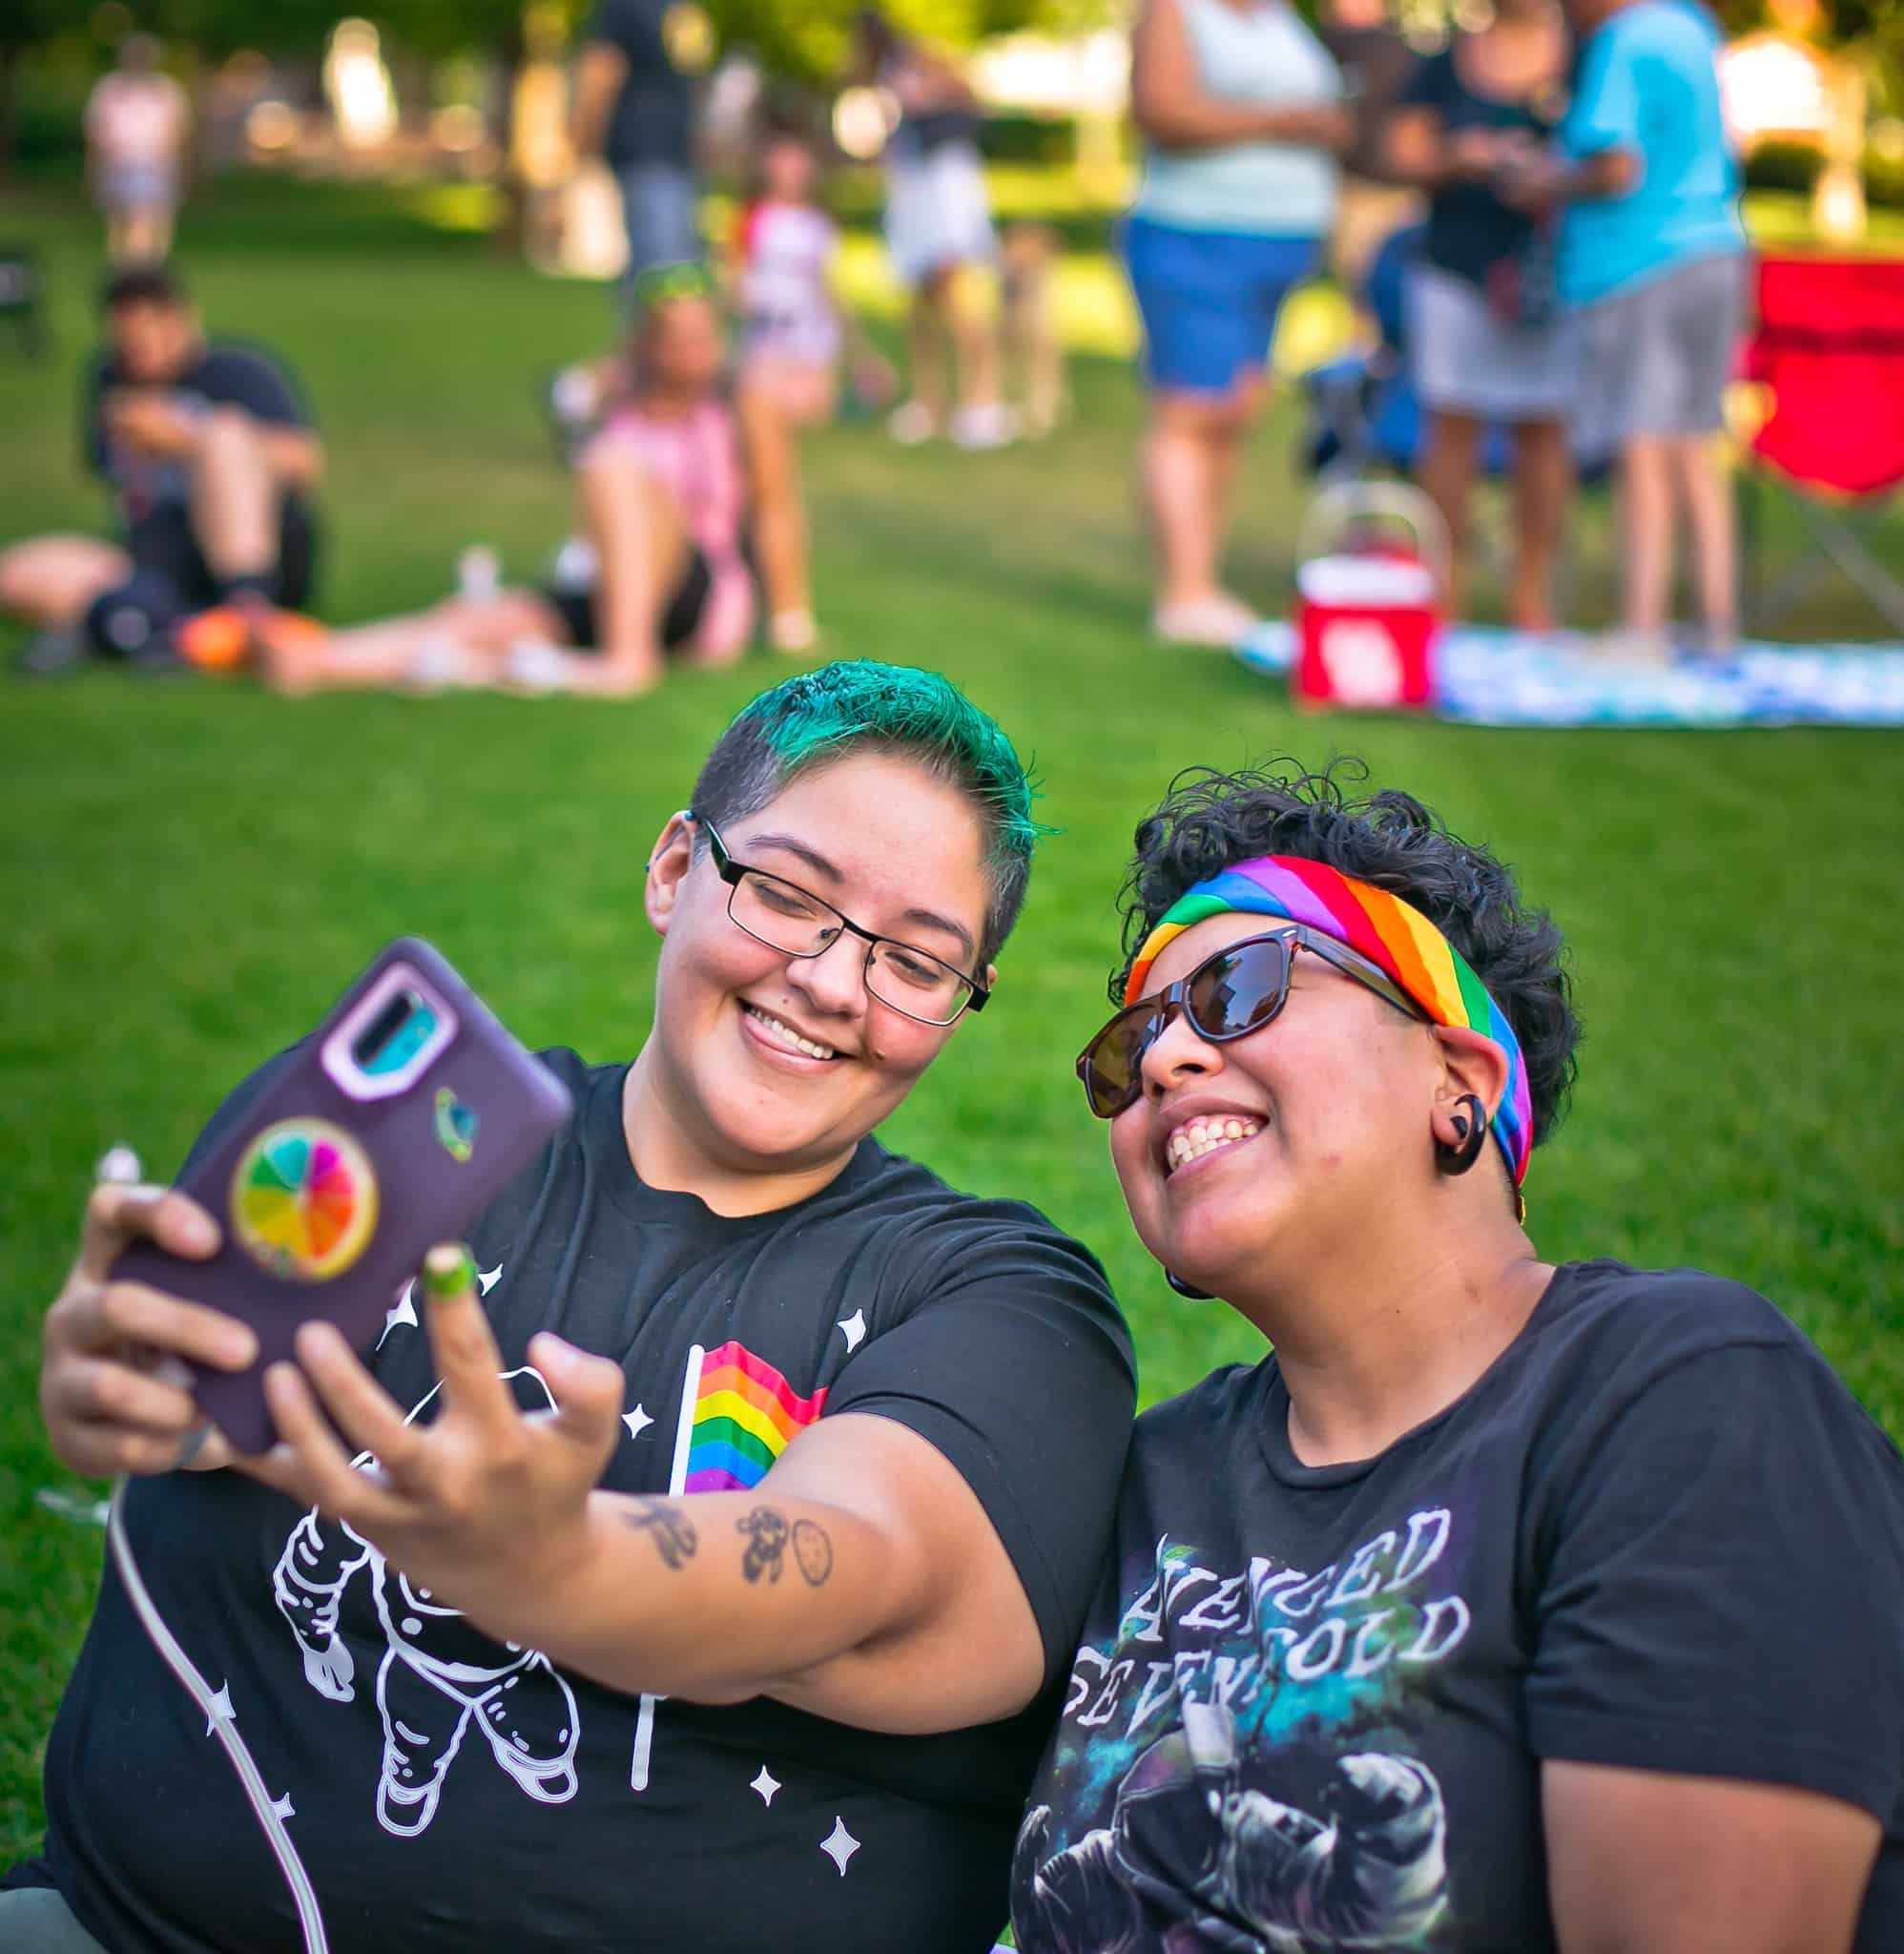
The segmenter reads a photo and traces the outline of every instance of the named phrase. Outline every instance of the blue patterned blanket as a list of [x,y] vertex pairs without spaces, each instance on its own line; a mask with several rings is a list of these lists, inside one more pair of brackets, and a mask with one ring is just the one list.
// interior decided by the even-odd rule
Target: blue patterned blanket
[[[1686,658],[1667,665],[1621,664],[1597,649],[1594,637],[1578,634],[1530,634],[1497,627],[1457,626],[1444,632],[1436,650],[1437,715],[1446,719],[1482,725],[1725,727],[1742,725],[1845,724],[1904,726],[1904,643],[1793,645],[1749,641],[1728,659]],[[1254,672],[1282,676],[1293,658],[1293,632],[1287,622],[1267,621],[1235,650],[1237,659]]]

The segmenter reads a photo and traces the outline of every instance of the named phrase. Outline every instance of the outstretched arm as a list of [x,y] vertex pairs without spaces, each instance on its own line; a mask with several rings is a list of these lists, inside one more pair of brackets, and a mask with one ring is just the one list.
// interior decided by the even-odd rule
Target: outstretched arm
[[[430,1305],[429,1331],[443,1384],[441,1416],[427,1427],[410,1424],[328,1326],[310,1324],[299,1337],[300,1370],[279,1364],[266,1382],[285,1446],[243,1469],[335,1516],[486,1630],[617,1689],[727,1703],[763,1694],[861,1727],[922,1734],[999,1718],[1027,1704],[1044,1675],[1044,1647],[1029,1601],[981,1503],[952,1465],[920,1435],[883,1417],[847,1413],[809,1428],[754,1490],[667,1499],[621,1496],[595,1489],[616,1438],[624,1384],[620,1368],[545,1333],[529,1349],[560,1405],[554,1415],[523,1416],[499,1380],[501,1362],[477,1299],[468,1285]],[[354,1470],[324,1414],[351,1443],[376,1453],[378,1475]]]

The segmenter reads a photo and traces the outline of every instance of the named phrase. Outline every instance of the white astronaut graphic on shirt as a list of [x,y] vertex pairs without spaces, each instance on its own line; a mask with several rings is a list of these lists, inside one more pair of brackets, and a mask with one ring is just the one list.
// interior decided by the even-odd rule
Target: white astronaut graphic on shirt
[[[300,1647],[305,1680],[319,1694],[336,1703],[352,1703],[356,1694],[356,1661],[338,1626],[344,1590],[360,1574],[369,1581],[386,1647],[375,1679],[384,1744],[377,1793],[377,1817],[384,1829],[399,1836],[420,1836],[435,1816],[445,1778],[473,1724],[495,1762],[531,1799],[549,1804],[566,1803],[577,1794],[578,1707],[569,1684],[542,1653],[496,1642],[387,1565],[382,1553],[348,1527],[310,1510],[293,1530],[273,1571],[273,1594]],[[526,1366],[502,1374],[525,1411],[554,1410],[554,1399],[539,1371]],[[412,1423],[428,1408],[440,1387],[432,1387],[405,1420]],[[370,1469],[376,1462],[367,1451],[351,1462],[358,1470]]]

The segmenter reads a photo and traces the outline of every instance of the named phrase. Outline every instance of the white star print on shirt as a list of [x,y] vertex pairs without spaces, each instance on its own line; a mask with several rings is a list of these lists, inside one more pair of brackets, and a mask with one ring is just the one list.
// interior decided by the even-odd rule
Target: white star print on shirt
[[837,1815],[835,1825],[827,1840],[822,1842],[819,1849],[833,1859],[841,1877],[845,1877],[848,1861],[860,1848],[860,1842],[848,1832],[841,1818]]

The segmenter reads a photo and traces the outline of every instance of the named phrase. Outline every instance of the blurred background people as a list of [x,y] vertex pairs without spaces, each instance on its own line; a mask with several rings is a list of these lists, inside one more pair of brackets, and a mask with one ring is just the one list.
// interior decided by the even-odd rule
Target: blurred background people
[[816,638],[807,572],[807,534],[794,444],[786,424],[760,391],[726,389],[727,338],[707,275],[697,266],[665,266],[647,273],[637,287],[639,310],[617,394],[604,405],[599,431],[582,447],[575,468],[577,533],[563,547],[545,586],[467,590],[423,613],[326,634],[302,620],[267,619],[257,640],[267,679],[286,693],[346,687],[489,687],[629,697],[658,685],[671,652],[700,665],[731,665],[747,652],[756,616],[750,541],[768,600],[770,642],[786,652],[809,650]]
[[1021,219],[1005,226],[1001,241],[1000,280],[1001,295],[1000,324],[1004,384],[1016,430],[1036,438],[1051,432],[1069,406],[1064,350],[1053,304],[1053,277],[1063,240],[1051,225]]
[[1124,230],[1125,256],[1144,327],[1150,410],[1141,450],[1140,488],[1156,552],[1158,582],[1152,628],[1167,642],[1213,646],[1233,645],[1258,621],[1252,608],[1222,587],[1219,565],[1244,439],[1268,397],[1267,361],[1283,299],[1316,268],[1337,209],[1338,155],[1354,137],[1335,63],[1287,0],[1146,0],[1131,36],[1131,108],[1147,147],[1142,182]]
[[698,221],[694,88],[686,63],[692,50],[682,44],[693,29],[684,24],[695,10],[670,0],[599,0],[585,35],[575,75],[570,137],[578,159],[601,156],[620,187],[629,249],[624,293],[631,300],[640,274],[652,265],[696,260],[702,250]]
[[759,140],[753,191],[735,225],[732,270],[743,385],[763,391],[790,426],[801,430],[824,425],[835,416],[843,364],[850,361],[855,392],[880,404],[889,401],[896,383],[891,367],[873,347],[836,291],[838,230],[820,203],[821,162],[816,142],[797,131],[770,128]]
[[84,118],[89,179],[107,226],[107,254],[115,262],[161,261],[171,250],[190,126],[190,106],[183,88],[160,68],[161,46],[151,34],[128,33],[120,46],[117,65],[93,86]]
[[1341,72],[1344,102],[1354,122],[1354,136],[1342,158],[1344,174],[1330,248],[1331,268],[1346,293],[1356,296],[1379,244],[1396,230],[1419,218],[1420,192],[1396,177],[1385,136],[1394,109],[1421,60],[1390,17],[1387,0],[1326,0],[1316,31]]
[[[322,471],[322,448],[294,381],[281,362],[258,346],[206,339],[197,310],[175,271],[147,264],[125,267],[112,277],[102,293],[107,343],[88,373],[83,406],[87,458],[114,491],[117,541],[62,534],[21,542],[0,552],[0,609],[42,628],[21,654],[22,669],[46,675],[105,653],[164,663],[190,615],[235,605],[306,602],[315,567],[317,534],[308,496]],[[194,650],[216,663],[231,621],[208,616]]]
[[1499,423],[1510,428],[1512,535],[1507,601],[1510,623],[1532,632],[1551,629],[1553,571],[1566,516],[1572,475],[1567,425],[1580,372],[1577,322],[1561,311],[1555,287],[1551,216],[1535,217],[1503,201],[1495,189],[1504,171],[1531,159],[1556,128],[1568,55],[1564,26],[1553,0],[1497,0],[1483,26],[1456,32],[1447,49],[1424,61],[1399,99],[1389,133],[1388,153],[1397,175],[1429,193],[1425,239],[1410,270],[1408,347],[1414,385],[1428,417],[1418,476],[1446,521],[1450,545],[1446,614],[1461,616],[1472,488],[1486,430]]
[[524,58],[510,86],[507,165],[519,199],[518,218],[522,248],[528,263],[548,273],[561,265],[565,197],[577,161],[570,143],[569,84],[564,58],[565,33],[562,14],[545,0],[523,9]]
[[1666,655],[1679,520],[1688,530],[1697,603],[1707,649],[1728,653],[1737,634],[1737,542],[1729,480],[1715,436],[1723,426],[1722,400],[1746,316],[1748,261],[1738,204],[1739,172],[1722,114],[1716,65],[1721,42],[1716,20],[1695,0],[1568,0],[1568,17],[1580,43],[1574,97],[1560,132],[1561,156],[1530,160],[1508,180],[1513,195],[1528,210],[1563,209],[1559,241],[1560,295],[1584,310],[1587,381],[1575,408],[1618,446],[1623,631],[1637,656]]
[[1002,401],[998,328],[972,287],[971,271],[994,261],[996,242],[978,143],[979,104],[967,82],[946,59],[898,31],[880,10],[868,8],[856,18],[855,77],[887,92],[899,114],[884,149],[885,239],[893,268],[909,294],[910,396],[890,417],[893,437],[908,446],[946,433],[962,447],[995,448],[1011,439],[1012,426]]

